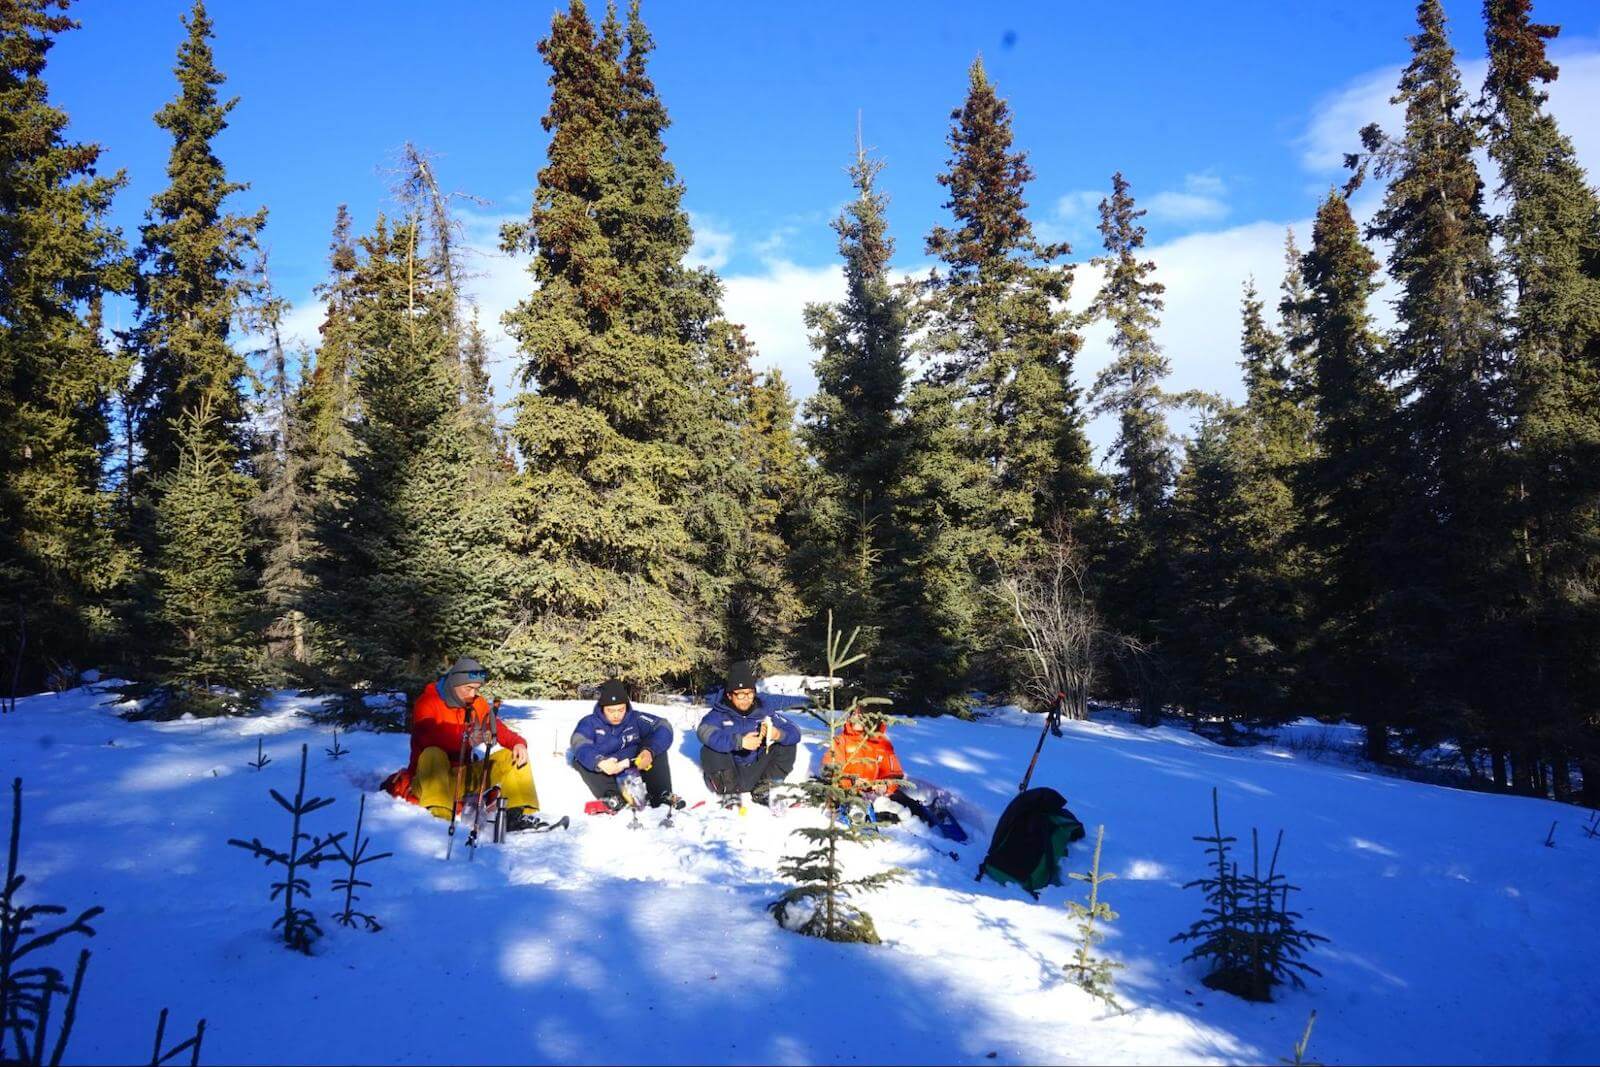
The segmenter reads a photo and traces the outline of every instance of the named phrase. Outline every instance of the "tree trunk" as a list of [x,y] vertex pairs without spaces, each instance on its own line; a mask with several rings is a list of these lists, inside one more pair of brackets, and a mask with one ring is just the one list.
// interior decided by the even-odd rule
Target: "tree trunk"
[[1590,808],[1600,808],[1600,758],[1590,756],[1579,759],[1578,764],[1582,782],[1579,794],[1580,803]]
[[1497,747],[1493,750],[1492,755],[1493,780],[1497,789],[1505,792],[1508,788],[1507,756],[1505,750]]
[[1551,765],[1551,774],[1555,800],[1559,802],[1570,803],[1574,797],[1571,786],[1571,769],[1569,759],[1564,753],[1554,758]]
[[1389,743],[1387,722],[1382,720],[1368,723],[1365,730],[1364,753],[1369,761],[1379,764],[1389,762]]

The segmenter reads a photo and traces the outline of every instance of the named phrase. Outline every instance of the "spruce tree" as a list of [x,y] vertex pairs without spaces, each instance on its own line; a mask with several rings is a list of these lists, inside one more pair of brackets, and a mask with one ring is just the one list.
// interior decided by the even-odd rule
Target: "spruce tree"
[[958,403],[955,386],[918,382],[909,389],[905,422],[905,467],[893,493],[892,527],[894,534],[888,566],[891,597],[887,613],[893,640],[884,643],[893,660],[892,676],[899,706],[911,713],[967,713],[966,691],[971,675],[974,650],[984,647],[990,635],[984,633],[983,561],[992,550],[991,517],[993,498],[987,466],[968,449],[973,430],[963,417],[972,407]]
[[[129,344],[139,361],[139,377],[131,395],[137,407],[136,435],[142,454],[134,498],[141,506],[133,533],[150,567],[135,616],[141,625],[155,624],[147,646],[155,662],[136,669],[171,695],[216,709],[205,688],[217,684],[247,687],[261,680],[244,648],[258,637],[246,629],[226,633],[224,628],[256,626],[258,557],[254,530],[212,531],[196,518],[202,508],[215,507],[215,522],[247,521],[245,508],[256,489],[247,470],[253,443],[243,385],[249,371],[245,357],[229,342],[233,324],[257,286],[250,259],[266,212],[241,217],[224,211],[224,200],[246,187],[230,180],[211,147],[237,100],[220,101],[216,89],[226,80],[215,64],[210,42],[214,31],[202,0],[195,0],[175,67],[180,94],[157,113],[156,123],[173,135],[166,188],[152,199],[138,254],[137,319]],[[164,600],[171,594],[196,598],[191,605],[175,607]],[[184,500],[163,499],[171,488],[183,492]]]
[[693,355],[660,282],[681,258],[665,254],[674,241],[687,249],[686,232],[619,231],[649,214],[628,193],[673,192],[627,173],[648,153],[622,150],[624,96],[636,105],[628,143],[632,149],[660,129],[664,116],[649,116],[636,81],[625,91],[617,56],[621,33],[613,26],[600,38],[581,0],[556,15],[539,51],[551,70],[552,103],[542,123],[551,135],[528,222],[505,227],[502,244],[510,251],[532,247],[536,290],[504,320],[527,357],[522,381],[538,389],[519,396],[513,435],[526,466],[517,480],[514,547],[520,558],[511,585],[518,621],[503,654],[509,671],[526,685],[567,689],[613,672],[649,685],[689,669],[701,655],[695,607],[696,550],[685,525],[683,488],[695,472],[694,455],[682,444],[696,392]]
[[246,710],[254,703],[254,689],[262,682],[257,635],[260,608],[252,573],[253,546],[248,509],[255,488],[252,479],[236,470],[230,448],[210,409],[209,394],[203,394],[196,408],[183,414],[178,428],[179,464],[155,483],[155,548],[150,574],[156,606],[156,690],[140,713],[155,718],[232,713]]
[[836,604],[856,614],[839,616],[844,625],[861,630],[860,648],[867,657],[869,681],[878,685],[883,675],[874,663],[889,592],[883,585],[890,573],[888,556],[893,541],[892,494],[904,461],[901,422],[901,396],[907,380],[908,314],[906,295],[890,278],[889,265],[895,248],[886,221],[887,196],[875,185],[884,163],[870,157],[858,140],[856,157],[849,171],[856,197],[833,222],[843,263],[847,296],[837,304],[811,304],[805,312],[812,347],[818,354],[814,364],[818,388],[805,406],[804,440],[816,460],[821,486],[813,507],[807,547],[815,547],[804,562],[806,592],[811,604]]
[[509,568],[503,540],[509,519],[506,479],[494,441],[484,435],[461,391],[462,367],[452,331],[462,312],[443,259],[424,240],[425,204],[412,200],[394,225],[381,216],[372,235],[359,241],[361,254],[348,291],[347,323],[356,359],[351,376],[352,446],[346,469],[319,503],[311,568],[316,581],[302,608],[313,621],[325,672],[336,681],[360,687],[414,690],[451,658],[469,649],[483,656],[508,630],[503,591]]
[[1174,622],[1172,651],[1186,706],[1226,720],[1273,720],[1288,713],[1295,658],[1302,635],[1304,563],[1296,532],[1298,514],[1290,483],[1309,455],[1310,415],[1294,385],[1288,352],[1282,339],[1265,324],[1263,305],[1251,280],[1243,293],[1241,351],[1247,398],[1243,407],[1228,405],[1203,421],[1179,477],[1174,504],[1183,615]]
[[803,606],[792,581],[789,557],[804,479],[803,458],[794,430],[795,405],[780,370],[768,371],[749,391],[747,421],[749,467],[756,476],[754,492],[748,503],[748,541],[736,560],[735,577],[728,600],[730,614],[726,655],[731,660],[760,660],[765,671],[792,666],[797,660],[794,652],[796,635],[803,618]]
[[269,655],[281,664],[302,665],[310,660],[306,626],[301,604],[307,584],[305,561],[313,504],[302,469],[308,453],[299,436],[305,427],[296,410],[299,390],[281,327],[289,304],[272,289],[264,256],[260,271],[261,298],[252,312],[252,325],[265,339],[264,362],[260,391],[256,399],[260,429],[254,467],[260,481],[260,492],[252,502],[252,512],[266,542],[261,578],[263,600],[271,618],[268,625]]
[[244,358],[228,341],[250,286],[249,266],[265,211],[247,217],[225,211],[225,200],[248,186],[230,180],[212,145],[238,100],[219,100],[218,89],[226,78],[217,68],[210,42],[215,33],[203,1],[197,0],[183,23],[187,31],[175,68],[180,94],[157,113],[154,120],[174,138],[167,169],[168,187],[153,198],[139,249],[138,320],[130,342],[140,361],[140,376],[134,395],[139,408],[138,435],[146,477],[157,480],[178,466],[180,419],[199,409],[203,396],[211,414],[207,424],[232,451],[223,457],[230,465],[249,452],[246,404],[242,384],[249,371]]
[[[1489,110],[1489,152],[1500,171],[1500,195],[1508,204],[1500,226],[1505,266],[1514,284],[1512,406],[1516,442],[1517,541],[1520,553],[1516,650],[1521,658],[1519,706],[1539,710],[1537,726],[1553,762],[1556,796],[1562,800],[1572,754],[1581,759],[1586,804],[1600,803],[1600,738],[1582,711],[1600,681],[1593,664],[1600,661],[1600,613],[1590,592],[1600,586],[1600,566],[1593,548],[1600,536],[1600,203],[1569,141],[1547,109],[1544,88],[1558,73],[1544,49],[1558,28],[1532,22],[1530,0],[1488,0],[1485,5],[1489,61],[1485,95]],[[1531,774],[1524,756],[1518,784],[1527,787]],[[1516,724],[1496,722],[1501,744]]]
[[66,138],[67,115],[51,103],[44,75],[48,53],[58,36],[77,26],[57,0],[20,0],[0,7],[0,317],[0,649],[4,649],[8,692],[15,666],[20,687],[37,687],[53,661],[97,656],[114,630],[106,606],[128,579],[132,560],[114,538],[115,498],[103,488],[103,472],[114,444],[108,423],[111,398],[126,378],[127,365],[107,351],[101,336],[99,308],[102,293],[128,290],[132,275],[120,236],[104,221],[115,193],[125,184],[122,174],[96,175],[101,148]]
[[1300,536],[1306,551],[1311,638],[1302,662],[1301,694],[1318,714],[1348,717],[1366,726],[1366,754],[1375,760],[1387,759],[1389,728],[1409,699],[1409,676],[1395,631],[1394,591],[1401,585],[1403,561],[1394,543],[1407,460],[1404,438],[1397,433],[1398,400],[1386,381],[1384,348],[1367,306],[1379,287],[1377,260],[1363,243],[1344,196],[1332,190],[1317,212],[1312,246],[1302,260],[1307,302],[1295,309],[1307,331],[1293,343],[1312,355],[1315,452],[1297,474],[1296,499],[1301,502]]
[[957,387],[961,400],[974,404],[972,452],[989,466],[996,499],[992,519],[996,539],[1008,546],[1037,542],[1053,518],[1082,521],[1089,512],[1094,481],[1078,393],[1070,378],[1081,340],[1065,307],[1072,279],[1068,245],[1038,242],[1026,214],[1025,188],[1035,175],[1023,152],[1014,150],[1010,107],[998,95],[979,58],[970,67],[967,100],[951,116],[949,168],[936,179],[948,192],[954,227],[937,226],[929,233],[925,250],[940,262],[924,285],[919,320],[926,328],[926,351],[934,360],[933,380]]
[[1481,142],[1463,92],[1439,0],[1422,0],[1418,7],[1419,32],[1411,38],[1413,55],[1392,101],[1405,107],[1405,131],[1397,140],[1372,127],[1363,130],[1363,144],[1374,156],[1375,172],[1388,181],[1384,199],[1366,234],[1389,243],[1388,271],[1400,290],[1394,306],[1400,324],[1389,348],[1388,367],[1401,387],[1401,427],[1408,439],[1413,461],[1405,497],[1410,511],[1398,527],[1408,537],[1406,583],[1397,608],[1423,689],[1418,727],[1432,737],[1492,713],[1492,706],[1517,698],[1515,687],[1497,690],[1509,674],[1501,623],[1511,551],[1505,344],[1502,338],[1502,297],[1483,200],[1483,184],[1471,155]]
[[1154,725],[1166,696],[1160,647],[1175,606],[1169,503],[1176,473],[1173,439],[1164,413],[1179,400],[1161,388],[1171,366],[1153,337],[1163,305],[1164,285],[1152,279],[1155,262],[1139,259],[1146,235],[1128,183],[1119,172],[1113,176],[1113,195],[1100,203],[1100,227],[1106,254],[1092,261],[1105,270],[1105,280],[1089,312],[1110,325],[1114,359],[1098,374],[1091,396],[1097,413],[1116,415],[1119,430],[1109,455],[1116,468],[1112,478],[1112,526],[1107,552],[1113,577],[1107,588],[1107,607],[1117,628],[1140,639],[1153,654],[1139,664],[1142,671],[1126,680],[1141,701],[1141,721]]

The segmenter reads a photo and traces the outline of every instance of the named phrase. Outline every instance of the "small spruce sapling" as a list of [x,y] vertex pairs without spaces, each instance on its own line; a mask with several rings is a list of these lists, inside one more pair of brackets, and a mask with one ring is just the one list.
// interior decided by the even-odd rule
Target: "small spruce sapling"
[[[798,784],[805,802],[823,813],[825,820],[823,827],[805,827],[792,831],[812,846],[797,856],[786,857],[779,865],[779,872],[797,883],[768,907],[780,925],[797,932],[837,942],[881,943],[870,915],[849,901],[854,895],[875,890],[900,878],[904,872],[895,868],[856,878],[845,878],[839,855],[840,843],[871,844],[879,839],[878,829],[867,814],[866,783],[834,774]],[[868,735],[891,720],[873,708],[889,703],[881,698],[858,698],[842,713],[836,705],[837,674],[844,668],[865,658],[864,654],[850,652],[859,634],[859,627],[846,639],[834,631],[831,610],[827,622],[828,708],[826,714],[830,746],[838,730],[852,714],[862,718]]]
[[189,1067],[198,1067],[206,1024],[206,1020],[202,1018],[198,1022],[195,1033],[182,1042],[169,1049],[163,1050],[166,1026],[169,1015],[168,1009],[163,1008],[159,1015],[151,1063],[151,1067],[159,1067],[173,1061],[185,1052],[190,1052]]
[[1252,868],[1245,874],[1229,857],[1228,845],[1237,840],[1221,831],[1217,791],[1213,789],[1214,835],[1194,839],[1206,844],[1215,873],[1188,883],[1183,888],[1200,888],[1207,898],[1202,918],[1170,940],[1198,943],[1184,960],[1207,960],[1210,971],[1203,980],[1208,987],[1255,1001],[1271,1001],[1273,988],[1286,981],[1303,988],[1302,973],[1321,974],[1300,958],[1308,949],[1328,938],[1298,928],[1299,913],[1288,909],[1289,894],[1297,890],[1277,868],[1284,833],[1280,831],[1265,875],[1261,874],[1259,837],[1252,829]]
[[370,839],[362,837],[365,797],[364,793],[360,798],[355,829],[350,839],[353,845],[352,849],[346,850],[341,843],[336,844],[338,857],[348,865],[348,873],[343,877],[332,880],[332,888],[336,891],[343,890],[345,894],[344,910],[335,917],[342,925],[354,927],[360,921],[369,932],[376,932],[382,928],[378,920],[371,914],[354,910],[354,904],[361,898],[354,892],[358,888],[371,888],[372,883],[359,878],[359,870],[362,866],[393,856],[392,851],[367,856]]
[[1554,834],[1559,821],[1553,821],[1547,834],[1547,838],[1544,842],[1545,847],[1555,848]]
[[285,945],[309,955],[312,945],[323,933],[311,911],[296,905],[296,896],[310,896],[309,882],[300,873],[303,868],[315,869],[318,865],[339,859],[339,843],[347,835],[343,832],[319,838],[301,830],[303,817],[334,803],[334,798],[305,797],[305,783],[308,745],[302,744],[298,790],[292,803],[276,790],[268,788],[270,795],[292,818],[291,838],[286,849],[280,851],[264,845],[257,836],[249,842],[230,838],[229,844],[246,850],[264,861],[267,867],[282,866],[285,872],[282,880],[271,883],[270,901],[282,895],[284,904],[283,913],[273,922],[273,929],[282,928]]
[[80,951],[70,986],[59,969],[26,959],[72,933],[92,937],[96,931],[88,924],[105,910],[98,906],[87,909],[66,925],[41,930],[39,920],[67,914],[63,906],[47,904],[19,904],[18,897],[27,877],[18,872],[22,808],[22,779],[13,779],[13,810],[4,885],[0,887],[0,1063],[44,1064],[53,997],[67,993],[62,1019],[48,1063],[59,1064],[71,1035],[79,996],[90,956],[89,950]]
[[339,739],[339,732],[337,728],[333,729],[333,743],[331,747],[324,748],[329,757],[336,760],[344,755],[349,754],[349,749],[341,747]]
[[1093,955],[1094,946],[1105,939],[1105,933],[1096,928],[1097,921],[1108,923],[1116,919],[1117,915],[1099,895],[1099,886],[1115,878],[1114,874],[1101,874],[1100,867],[1104,830],[1103,824],[1098,829],[1091,867],[1087,874],[1069,872],[1069,878],[1088,883],[1089,893],[1087,905],[1074,901],[1068,902],[1069,913],[1078,920],[1079,946],[1073,961],[1066,968],[1072,981],[1090,994],[1104,1001],[1107,1005],[1120,1011],[1122,1007],[1112,992],[1115,971],[1124,965]]
[[271,758],[264,754],[262,738],[258,737],[258,752],[257,759],[247,765],[259,771],[271,762]]
[[1600,811],[1593,811],[1591,814],[1590,822],[1582,828],[1587,837],[1592,840],[1600,836]]

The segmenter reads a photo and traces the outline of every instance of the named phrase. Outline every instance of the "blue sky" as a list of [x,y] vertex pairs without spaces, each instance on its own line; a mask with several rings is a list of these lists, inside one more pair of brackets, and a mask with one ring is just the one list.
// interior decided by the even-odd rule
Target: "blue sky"
[[[849,194],[845,173],[860,110],[867,142],[883,157],[899,266],[923,266],[922,236],[944,218],[936,175],[945,165],[949,111],[963,99],[967,67],[978,53],[1014,111],[1016,136],[1038,174],[1028,196],[1036,223],[1048,236],[1071,239],[1080,259],[1096,253],[1095,204],[1120,168],[1146,208],[1152,249],[1169,289],[1169,317],[1161,336],[1174,363],[1173,386],[1236,393],[1237,292],[1246,273],[1276,286],[1284,227],[1307,221],[1363,122],[1382,118],[1415,23],[1408,0],[1199,4],[1186,0],[1070,0],[1022,4],[899,2],[804,4],[646,0],[645,17],[659,43],[652,70],[674,122],[667,141],[700,237],[695,254],[725,277],[729,315],[747,322],[767,362],[782,367],[800,394],[811,388],[800,306],[840,291],[830,218]],[[319,314],[309,291],[323,276],[333,209],[345,201],[364,227],[386,197],[388,168],[407,139],[435,153],[443,184],[483,199],[466,217],[486,324],[527,291],[526,275],[493,250],[498,219],[525,214],[546,139],[537,122],[547,103],[546,73],[534,49],[557,5],[487,0],[472,4],[394,0],[212,0],[218,62],[241,101],[217,146],[233,178],[252,183],[237,207],[267,206],[274,280],[298,308],[293,325],[309,338]],[[84,27],[59,41],[47,72],[54,100],[72,115],[74,136],[104,145],[106,166],[127,168],[130,180],[115,217],[131,237],[163,176],[169,142],[150,117],[176,90],[172,70],[184,0],[80,0],[72,10]],[[1564,26],[1554,54],[1564,65],[1553,103],[1594,174],[1600,148],[1600,7],[1591,0],[1539,0],[1535,16]],[[1478,3],[1455,0],[1446,4],[1472,90],[1481,78],[1482,31]],[[1084,385],[1105,357],[1103,339],[1091,332],[1079,369]],[[502,341],[497,377],[508,379],[516,355]],[[1096,278],[1082,270],[1074,303],[1087,302]]]

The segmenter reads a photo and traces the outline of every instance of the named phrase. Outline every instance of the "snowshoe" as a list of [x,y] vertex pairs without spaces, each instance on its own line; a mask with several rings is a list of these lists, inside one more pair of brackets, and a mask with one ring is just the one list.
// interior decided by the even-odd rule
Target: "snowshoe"
[[568,828],[570,824],[569,816],[563,816],[554,822],[548,822],[536,813],[521,809],[506,812],[506,833],[515,833],[528,832],[543,833]]

